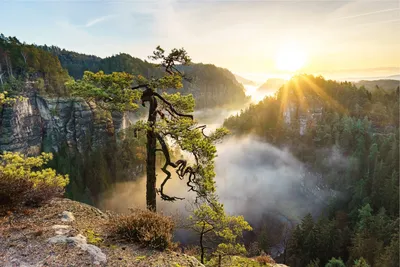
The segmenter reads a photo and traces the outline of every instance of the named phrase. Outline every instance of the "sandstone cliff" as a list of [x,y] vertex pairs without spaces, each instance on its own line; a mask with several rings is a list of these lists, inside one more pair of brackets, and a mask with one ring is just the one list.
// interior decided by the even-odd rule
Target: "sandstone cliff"
[[116,132],[125,127],[128,122],[124,114],[100,112],[93,104],[88,103],[81,99],[71,98],[50,98],[42,97],[36,94],[31,94],[21,101],[17,101],[13,106],[4,106],[0,115],[0,150],[18,151],[30,154],[37,154],[43,151],[50,151],[57,152],[61,145],[66,144],[71,148],[76,149],[80,152],[92,147],[95,147],[114,137]]

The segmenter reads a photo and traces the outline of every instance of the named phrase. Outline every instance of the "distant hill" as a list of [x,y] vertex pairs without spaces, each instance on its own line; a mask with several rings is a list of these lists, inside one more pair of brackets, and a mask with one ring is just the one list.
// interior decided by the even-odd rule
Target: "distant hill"
[[[184,88],[179,91],[183,94],[193,94],[196,101],[196,108],[200,109],[204,108],[225,107],[237,107],[241,106],[248,101],[243,85],[236,80],[234,74],[226,69],[217,67],[211,64],[194,63],[188,66],[178,66],[188,77],[193,78],[193,83],[184,82]],[[123,53],[109,57],[103,58],[91,55],[82,54],[52,46],[41,46],[42,49],[48,51],[57,56],[63,67],[67,69],[69,74],[76,79],[80,79],[83,75],[84,71],[89,71],[96,72],[101,70],[106,73],[119,72],[127,72],[136,75],[140,74],[147,77],[152,76],[158,76],[162,73],[154,64],[131,56],[131,55]]]
[[154,65],[146,61],[133,57],[129,54],[123,53],[104,58],[102,58],[92,55],[88,55],[66,50],[55,46],[49,46],[45,45],[39,47],[57,56],[62,66],[68,70],[69,75],[76,79],[82,78],[84,71],[88,71],[97,72],[101,70],[107,73],[124,71],[136,75],[141,74],[147,76],[150,69],[154,69]]
[[245,94],[245,87],[235,79],[234,74],[227,69],[218,67],[212,64],[206,64],[198,63],[196,64],[192,64],[188,66],[180,66],[186,74],[193,79],[191,83],[184,81],[184,87],[182,91],[183,94],[193,94],[196,100],[196,108],[202,109],[205,108],[221,107],[230,108],[238,108],[250,100]]
[[400,83],[400,81],[399,80],[391,79],[382,79],[378,80],[373,80],[371,81],[363,80],[354,83],[357,87],[364,86],[366,89],[371,91],[376,89],[378,87],[381,89],[385,90],[390,91],[394,90],[399,87]]
[[251,85],[255,86],[257,84],[254,81],[246,79],[247,78],[243,78],[243,77],[236,74],[234,74],[235,77],[238,82],[243,84],[244,85]]
[[398,75],[392,75],[385,78],[395,80],[400,80],[400,74]]
[[283,79],[275,78],[271,78],[269,79],[256,90],[259,91],[267,91],[276,90],[280,88],[286,81]]

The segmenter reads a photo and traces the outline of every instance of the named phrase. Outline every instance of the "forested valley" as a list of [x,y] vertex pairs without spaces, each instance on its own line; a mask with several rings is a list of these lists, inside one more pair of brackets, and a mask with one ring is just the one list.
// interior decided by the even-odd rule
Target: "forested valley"
[[[2,102],[0,129],[0,147],[2,152],[11,151],[36,156],[49,151],[55,156],[44,163],[63,175],[70,175],[65,197],[99,207],[127,211],[143,194],[146,168],[149,130],[143,121],[147,118],[148,107],[143,107],[138,94],[125,92],[122,87],[136,82],[138,87],[154,86],[162,107],[169,112],[170,120],[165,119],[157,129],[168,133],[164,136],[176,137],[180,146],[160,142],[156,151],[169,150],[168,157],[157,157],[155,164],[160,169],[171,159],[179,163],[179,170],[189,170],[179,161],[187,155],[179,149],[184,147],[200,159],[202,175],[210,180],[200,186],[198,190],[216,192],[222,203],[200,208],[192,216],[204,225],[209,218],[222,220],[209,229],[222,228],[215,235],[234,244],[219,246],[210,241],[211,250],[225,256],[244,254],[248,257],[261,257],[267,253],[277,262],[292,266],[389,266],[399,266],[399,81],[349,83],[331,80],[318,76],[299,74],[286,81],[275,79],[276,94],[251,104],[244,87],[230,71],[210,64],[194,63],[186,65],[185,53],[180,50],[172,51],[182,64],[162,66],[123,53],[104,58],[72,52],[53,46],[26,44],[16,38],[0,35],[0,86]],[[194,113],[194,123],[178,119],[172,131],[166,125],[185,112]],[[196,115],[200,115],[198,120],[218,129],[208,140],[203,127],[196,124]],[[177,231],[176,237],[184,245],[193,246],[198,240]],[[174,191],[188,198],[188,193],[177,184],[173,184]],[[224,205],[231,218],[208,208],[214,205],[221,211]],[[166,60],[161,48],[154,53],[155,58]],[[218,255],[210,253],[209,264],[217,264]],[[236,266],[262,266],[239,261]],[[229,232],[225,228],[229,224],[238,226]],[[172,207],[183,210],[183,205],[178,202]],[[203,248],[201,244],[201,263],[205,262]],[[173,71],[165,76],[162,67]],[[13,99],[13,104],[2,101],[9,97]],[[170,109],[168,103],[173,103],[178,110]],[[183,177],[178,170],[176,180]],[[182,87],[176,95],[174,88]],[[190,229],[198,230],[200,223]],[[196,133],[186,132],[189,128]]]
[[352,262],[362,257],[369,264],[375,266],[396,266],[398,259],[399,195],[399,86],[384,89],[377,87],[371,91],[362,86],[357,87],[348,82],[337,82],[308,75],[300,75],[293,78],[278,90],[275,97],[268,97],[244,110],[240,114],[226,118],[224,125],[236,135],[252,134],[267,142],[279,147],[286,147],[311,170],[319,174],[321,186],[335,190],[339,193],[318,216],[307,214],[293,230],[290,240],[286,244],[286,259],[290,266],[324,266],[332,257],[340,258],[345,262]]

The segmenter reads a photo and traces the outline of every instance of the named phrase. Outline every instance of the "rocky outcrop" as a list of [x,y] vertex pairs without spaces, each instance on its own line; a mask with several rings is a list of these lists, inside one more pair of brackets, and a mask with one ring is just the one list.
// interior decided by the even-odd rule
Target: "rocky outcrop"
[[[111,215],[88,205],[66,199],[54,199],[45,205],[20,214],[12,214],[0,218],[0,265],[9,267],[20,266],[38,267],[43,266],[52,266],[56,267],[69,266],[150,267],[160,267],[183,266],[201,267],[205,266],[192,256],[168,250],[161,251],[144,248],[138,244],[124,242],[110,235],[107,226]],[[61,220],[66,213],[72,214],[76,220],[66,222]]]
[[84,100],[75,98],[47,98],[32,93],[23,100],[19,100],[13,106],[4,106],[1,111],[0,118],[0,150],[5,151],[18,151],[29,154],[37,154],[43,151],[58,151],[62,145],[66,145],[81,152],[87,149],[95,147],[105,142],[126,125],[126,115],[119,113],[112,114],[99,111],[94,104],[85,102]]

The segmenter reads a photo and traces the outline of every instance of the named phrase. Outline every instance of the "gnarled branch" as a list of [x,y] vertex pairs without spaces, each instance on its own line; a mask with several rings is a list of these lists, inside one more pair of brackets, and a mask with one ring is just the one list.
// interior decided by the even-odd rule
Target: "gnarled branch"
[[176,169],[176,174],[178,175],[179,179],[183,180],[186,174],[189,174],[189,176],[187,184],[190,189],[188,191],[193,191],[199,193],[196,189],[194,185],[192,185],[193,181],[193,177],[195,177],[195,170],[190,166],[187,167],[187,160],[179,160],[175,162],[172,162],[168,148],[162,136],[157,133],[156,136],[161,146],[161,149],[164,155],[165,159],[165,163],[161,169],[166,175],[166,176],[161,184],[160,188],[158,192],[163,200],[170,201],[181,200],[185,198],[177,197],[172,197],[164,193],[164,188],[167,182],[167,181],[171,179],[171,173],[168,169],[169,165],[170,166]]
[[184,114],[177,111],[169,101],[168,101],[159,94],[157,92],[153,92],[153,95],[157,97],[165,103],[173,113],[181,117],[185,117],[189,118],[193,120],[193,115],[188,114]]
[[174,201],[179,199],[181,200],[185,198],[173,197],[172,197],[164,193],[164,187],[167,182],[167,181],[171,179],[171,173],[168,169],[168,166],[172,166],[172,167],[176,168],[178,165],[171,162],[171,160],[167,145],[163,139],[160,134],[156,134],[156,136],[161,146],[161,149],[164,154],[165,159],[165,163],[161,169],[166,175],[166,176],[163,182],[162,182],[159,190],[157,190],[160,194],[162,199],[168,201]]

